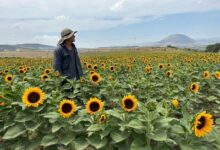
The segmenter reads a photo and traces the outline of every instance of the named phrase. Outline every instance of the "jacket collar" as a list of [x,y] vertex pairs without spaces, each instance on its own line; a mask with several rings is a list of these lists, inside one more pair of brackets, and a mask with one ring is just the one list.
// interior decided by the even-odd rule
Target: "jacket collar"
[[[63,43],[59,45],[63,48],[63,50],[64,56],[70,55],[67,48],[66,47]],[[72,45],[75,52],[75,46],[72,42]]]

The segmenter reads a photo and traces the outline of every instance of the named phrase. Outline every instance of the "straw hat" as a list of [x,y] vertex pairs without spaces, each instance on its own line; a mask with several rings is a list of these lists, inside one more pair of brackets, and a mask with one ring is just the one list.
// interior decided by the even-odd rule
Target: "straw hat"
[[67,28],[66,28],[62,30],[60,36],[61,34],[61,37],[57,44],[58,45],[62,44],[65,40],[70,38],[76,33],[78,32],[76,31],[72,31],[71,29]]

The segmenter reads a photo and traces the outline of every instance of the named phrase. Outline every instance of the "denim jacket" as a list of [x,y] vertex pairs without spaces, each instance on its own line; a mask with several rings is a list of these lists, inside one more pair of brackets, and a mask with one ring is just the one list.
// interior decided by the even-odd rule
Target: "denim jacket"
[[61,75],[66,76],[70,79],[77,78],[75,79],[79,79],[82,75],[83,76],[82,66],[81,65],[80,58],[79,58],[77,50],[74,44],[73,45],[73,49],[75,50],[71,51],[74,53],[76,61],[75,62],[76,67],[77,71],[73,70],[75,68],[72,68],[70,64],[71,64],[71,57],[66,47],[62,44],[57,46],[54,52],[54,58],[53,65],[54,69],[60,73]]

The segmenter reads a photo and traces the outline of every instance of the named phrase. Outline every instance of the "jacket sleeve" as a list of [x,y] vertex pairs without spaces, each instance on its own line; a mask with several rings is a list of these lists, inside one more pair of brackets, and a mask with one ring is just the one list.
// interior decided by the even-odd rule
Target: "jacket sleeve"
[[61,64],[62,60],[62,56],[60,51],[58,50],[60,49],[56,49],[54,52],[54,62],[53,60],[54,63],[53,68],[54,66],[54,70],[59,71],[57,72],[62,73]]

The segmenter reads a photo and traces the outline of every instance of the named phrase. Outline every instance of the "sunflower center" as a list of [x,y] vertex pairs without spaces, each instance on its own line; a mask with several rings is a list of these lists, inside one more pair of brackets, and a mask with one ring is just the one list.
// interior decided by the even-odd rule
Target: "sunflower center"
[[99,104],[96,102],[92,102],[90,105],[90,110],[94,112],[98,111],[99,109]]
[[40,97],[40,95],[38,93],[34,92],[33,92],[29,94],[28,97],[28,101],[31,103],[35,103],[39,101]]
[[102,123],[105,119],[105,117],[103,116],[101,116],[101,120],[100,120]]
[[195,90],[196,89],[196,85],[193,84],[192,86],[192,90]]
[[96,82],[97,80],[98,82],[98,76],[94,75],[92,78],[92,80]]
[[71,112],[72,108],[72,106],[70,104],[66,103],[64,104],[63,104],[62,108],[62,112],[67,113]]
[[197,129],[199,129],[199,130],[203,128],[205,125],[206,121],[205,117],[202,116],[198,121],[201,123],[197,125]]
[[43,76],[43,80],[44,79],[48,78],[48,76]]
[[134,104],[133,104],[132,100],[128,99],[127,100],[126,99],[124,103],[126,108],[129,109],[133,108]]

